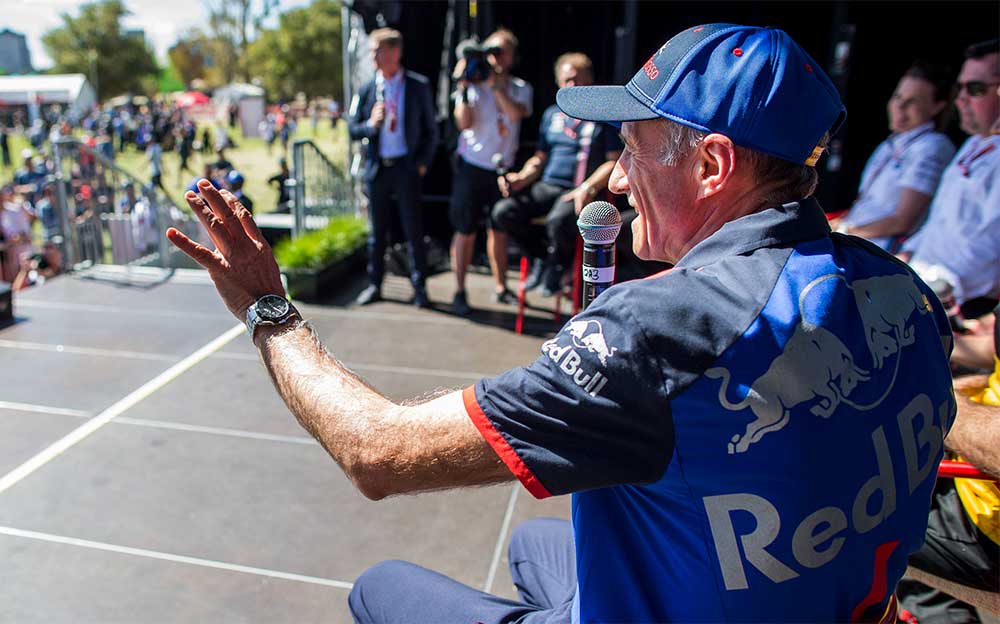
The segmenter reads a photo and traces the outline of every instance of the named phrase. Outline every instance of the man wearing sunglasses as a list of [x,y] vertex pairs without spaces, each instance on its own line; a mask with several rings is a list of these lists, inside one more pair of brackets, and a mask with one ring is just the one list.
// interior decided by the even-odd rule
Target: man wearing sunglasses
[[956,103],[962,129],[971,135],[945,170],[929,211],[927,222],[903,247],[902,257],[926,277],[940,277],[954,285],[956,298],[966,316],[979,316],[989,311],[1000,293],[1000,247],[997,243],[997,233],[1000,228],[1000,185],[996,181],[1000,172],[1000,136],[993,130],[1000,116],[1000,95],[996,92],[1000,81],[1000,38],[969,46],[956,86]]

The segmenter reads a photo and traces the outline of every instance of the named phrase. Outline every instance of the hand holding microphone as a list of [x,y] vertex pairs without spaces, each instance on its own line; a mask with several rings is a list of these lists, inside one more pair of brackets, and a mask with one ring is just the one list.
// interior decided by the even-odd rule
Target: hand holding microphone
[[380,128],[385,118],[385,98],[384,94],[385,88],[383,82],[377,81],[375,94],[376,102],[373,107],[368,122],[369,125],[376,128]]
[[615,206],[606,201],[596,201],[585,206],[581,212],[577,222],[580,233],[584,242],[582,275],[584,284],[582,305],[585,310],[602,292],[613,286],[615,275],[615,241],[622,227],[621,215]]
[[507,178],[508,172],[509,172],[505,164],[503,154],[498,152],[493,155],[491,161],[496,171],[498,187],[503,197],[509,197],[511,190],[511,186],[510,182]]

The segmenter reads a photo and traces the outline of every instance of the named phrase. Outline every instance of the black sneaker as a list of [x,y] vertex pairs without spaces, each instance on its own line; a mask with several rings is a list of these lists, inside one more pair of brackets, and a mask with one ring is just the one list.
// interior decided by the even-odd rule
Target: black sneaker
[[533,262],[528,276],[525,283],[525,291],[532,291],[541,285],[544,272],[547,265],[541,258],[536,258]]
[[425,309],[431,307],[431,305],[425,289],[420,287],[415,289],[412,302],[416,307]]
[[359,294],[355,301],[356,304],[362,306],[371,304],[381,300],[382,299],[381,295],[380,288],[374,285],[370,285]]
[[455,293],[452,304],[452,308],[455,314],[462,316],[468,316],[471,312],[471,308],[468,303],[466,298],[466,294],[464,290],[460,290]]
[[501,292],[494,292],[493,299],[495,303],[502,304],[515,304],[519,301],[517,295],[507,288],[505,287]]
[[549,264],[546,269],[543,275],[543,282],[541,294],[545,297],[551,297],[561,290],[561,284],[564,271],[562,266]]

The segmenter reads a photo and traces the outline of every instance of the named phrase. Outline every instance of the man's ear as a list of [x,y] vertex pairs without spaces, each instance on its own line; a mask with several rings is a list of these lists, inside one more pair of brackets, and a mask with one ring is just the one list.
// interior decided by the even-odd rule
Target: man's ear
[[699,198],[703,199],[712,196],[721,191],[732,182],[736,157],[736,151],[735,146],[731,139],[721,134],[713,133],[706,136],[700,143],[698,147],[698,169],[697,173],[699,189]]

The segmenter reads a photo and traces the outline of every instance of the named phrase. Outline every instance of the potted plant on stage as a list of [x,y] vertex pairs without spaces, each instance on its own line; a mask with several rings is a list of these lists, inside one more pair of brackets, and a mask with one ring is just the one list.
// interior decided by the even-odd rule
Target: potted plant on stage
[[365,245],[367,237],[367,223],[362,219],[352,216],[333,217],[324,229],[309,232],[295,239],[284,239],[275,246],[274,254],[282,272],[287,278],[289,294],[294,298],[305,301],[314,301],[336,288],[350,272],[358,268],[363,264]]

